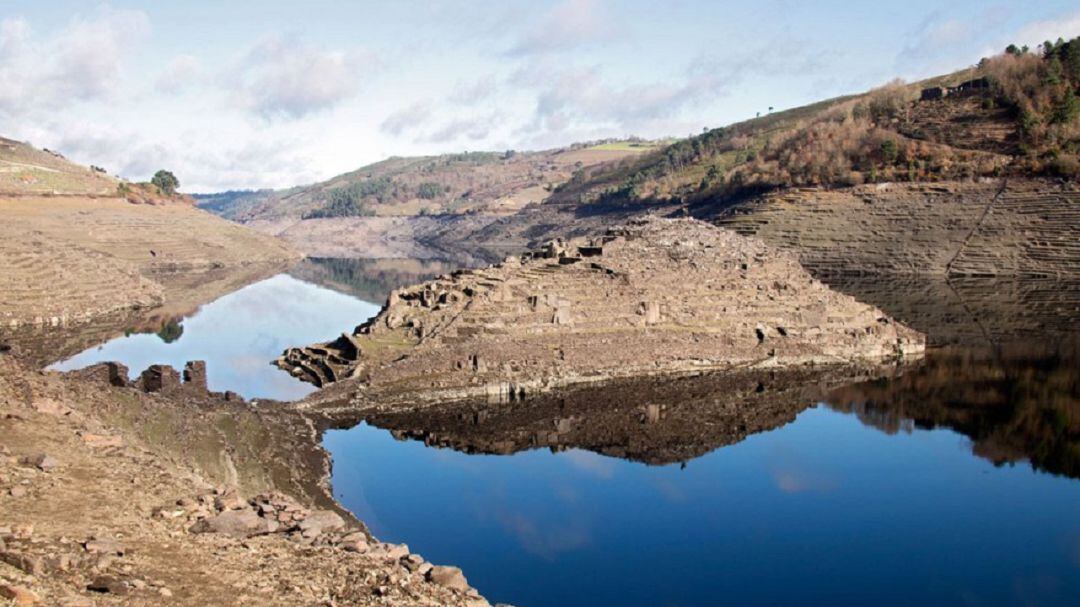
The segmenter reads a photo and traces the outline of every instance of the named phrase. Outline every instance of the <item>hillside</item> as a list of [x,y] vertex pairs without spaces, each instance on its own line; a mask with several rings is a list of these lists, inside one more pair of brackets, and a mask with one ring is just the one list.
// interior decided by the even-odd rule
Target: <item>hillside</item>
[[273,238],[226,221],[193,207],[186,196],[166,194],[152,184],[132,184],[72,163],[55,154],[3,138],[0,143],[0,204],[0,309],[0,342],[18,330],[81,324],[173,302],[177,290],[170,285],[220,282],[222,269],[277,263],[296,258],[296,254]]
[[120,181],[109,176],[102,171],[80,166],[70,162],[57,152],[37,149],[27,144],[0,137],[0,196],[31,195],[72,195],[105,196],[115,195]]
[[1080,232],[1080,199],[1075,186],[1080,169],[1080,106],[1075,92],[1080,83],[1080,41],[1055,43],[1037,53],[1017,51],[987,59],[970,69],[912,84],[894,83],[862,94],[837,98],[716,129],[620,163],[583,169],[542,203],[470,233],[456,233],[438,243],[449,248],[454,242],[529,247],[554,237],[596,233],[611,223],[640,213],[685,214],[711,219],[795,252],[813,271],[1059,275],[1080,270],[1080,250],[1070,244]]
[[553,190],[581,171],[634,158],[659,147],[661,143],[641,141],[619,141],[576,145],[569,148],[536,152],[480,152],[390,159],[364,167],[317,184],[278,191],[236,191],[194,196],[200,207],[269,234],[277,235],[313,257],[396,257],[441,258],[453,255],[447,248],[426,246],[429,241],[441,239],[444,232],[458,233],[471,232],[547,198]]
[[618,142],[538,152],[479,152],[417,157],[394,157],[338,176],[321,183],[279,191],[236,191],[196,196],[198,205],[228,218],[241,221],[293,218],[311,219],[366,216],[403,216],[470,213],[509,214],[529,203],[541,201],[557,186],[568,180],[575,171],[640,154],[657,146],[648,142]]
[[555,192],[552,201],[570,204],[612,204],[642,202],[717,203],[762,191],[793,186],[845,187],[869,183],[944,181],[1006,176],[1035,176],[1076,178],[1080,172],[1080,103],[1075,96],[1080,83],[1080,43],[1079,39],[1035,52],[1007,53],[984,60],[973,68],[911,84],[895,82],[860,95],[837,98],[716,129],[679,142],[620,167],[585,171]]

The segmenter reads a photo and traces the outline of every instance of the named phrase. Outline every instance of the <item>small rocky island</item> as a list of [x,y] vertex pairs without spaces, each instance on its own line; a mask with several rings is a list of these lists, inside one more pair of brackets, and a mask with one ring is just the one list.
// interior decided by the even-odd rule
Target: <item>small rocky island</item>
[[883,311],[834,291],[812,277],[793,256],[746,237],[691,219],[643,218],[612,229],[600,238],[552,242],[541,250],[484,269],[454,272],[424,284],[393,291],[378,316],[332,342],[287,350],[275,363],[296,376],[320,386],[345,380],[373,396],[393,400],[394,394],[443,400],[480,396],[508,400],[568,385],[624,378],[758,367],[781,368],[885,361],[922,357],[926,337],[888,317]]

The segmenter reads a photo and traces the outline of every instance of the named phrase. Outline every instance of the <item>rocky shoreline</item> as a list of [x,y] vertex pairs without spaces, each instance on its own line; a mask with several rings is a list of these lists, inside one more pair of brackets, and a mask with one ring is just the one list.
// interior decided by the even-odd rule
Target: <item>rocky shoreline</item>
[[327,489],[330,462],[318,442],[317,424],[280,403],[247,403],[235,395],[206,392],[204,366],[191,363],[182,374],[167,367],[152,367],[130,384],[121,365],[103,364],[68,374],[33,372],[7,355],[0,355],[0,572],[0,593],[20,605],[176,604],[329,605],[488,605],[457,568],[430,564],[404,546],[376,541],[360,522],[336,505]]

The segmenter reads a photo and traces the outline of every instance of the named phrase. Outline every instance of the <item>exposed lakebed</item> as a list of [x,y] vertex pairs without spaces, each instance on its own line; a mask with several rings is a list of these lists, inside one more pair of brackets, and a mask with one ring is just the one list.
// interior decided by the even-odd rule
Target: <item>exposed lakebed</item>
[[[520,605],[675,605],[825,602],[844,604],[1067,604],[1080,593],[1080,451],[1075,430],[1080,416],[1075,342],[1050,340],[1027,315],[1020,331],[1008,331],[1008,305],[1002,315],[980,314],[981,323],[1024,338],[1004,348],[944,338],[956,348],[931,354],[921,366],[885,380],[856,379],[822,387],[819,395],[773,377],[745,378],[746,385],[675,384],[529,400],[509,407],[461,404],[410,414],[377,414],[351,429],[327,431],[323,442],[334,458],[333,494],[385,541],[403,542],[432,562],[458,565],[486,598]],[[55,366],[68,370],[103,360],[119,360],[136,371],[150,364],[206,359],[211,389],[285,400],[301,397],[311,389],[268,363],[286,347],[334,337],[375,313],[379,304],[353,295],[375,297],[397,281],[386,265],[323,261],[253,284],[214,301],[160,334],[136,334],[112,340]],[[896,303],[909,318],[930,309],[968,306],[920,300],[922,307]],[[432,266],[409,264],[400,282],[413,282]],[[1050,323],[1075,316],[1074,299]],[[943,326],[960,324],[950,311]],[[980,295],[959,289],[968,302]],[[986,289],[1001,298],[1001,287]]]

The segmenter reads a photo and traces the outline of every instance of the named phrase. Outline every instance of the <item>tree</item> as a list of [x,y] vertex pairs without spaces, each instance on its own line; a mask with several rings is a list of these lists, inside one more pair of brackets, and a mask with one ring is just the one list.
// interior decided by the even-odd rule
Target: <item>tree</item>
[[890,139],[886,139],[881,143],[880,148],[884,162],[888,165],[894,164],[898,158],[899,152],[896,142]]
[[1055,106],[1051,118],[1051,122],[1055,124],[1068,124],[1080,116],[1080,101],[1069,86],[1063,96]]
[[163,192],[168,195],[174,195],[181,184],[172,172],[163,169],[156,172],[152,178],[151,183],[159,188]]

